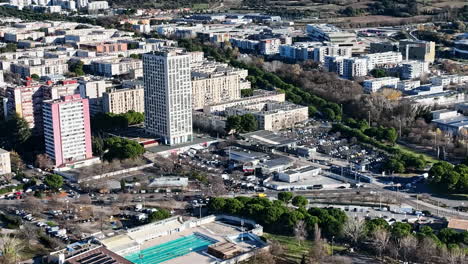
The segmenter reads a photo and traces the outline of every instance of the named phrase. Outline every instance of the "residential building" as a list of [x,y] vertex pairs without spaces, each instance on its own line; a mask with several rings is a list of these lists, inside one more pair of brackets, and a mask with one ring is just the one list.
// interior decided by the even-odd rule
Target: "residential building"
[[29,128],[36,128],[36,131],[42,128],[42,105],[44,97],[41,87],[43,86],[38,83],[34,83],[31,81],[27,81],[25,85],[19,86],[8,86],[6,91],[7,103],[7,115],[11,116],[15,114],[25,119],[28,124]]
[[131,110],[137,112],[143,113],[145,108],[144,107],[144,88],[135,88],[133,89],[112,89],[111,91],[103,93],[103,99],[102,97],[103,104],[103,108],[104,112],[118,114],[125,113]]
[[89,2],[87,7],[88,9],[88,11],[96,11],[109,9],[109,6],[107,1],[92,1],[94,2]]
[[271,38],[269,39],[263,39],[259,41],[259,45],[258,46],[260,54],[265,55],[271,55],[278,54],[280,45],[282,44],[280,39],[278,38]]
[[209,114],[222,114],[226,109],[240,107],[254,103],[266,102],[267,101],[281,102],[285,102],[285,93],[280,93],[268,91],[264,91],[256,90],[253,96],[238,99],[226,102],[221,102],[217,104],[205,105],[202,112]]
[[462,84],[466,82],[468,82],[468,76],[452,75],[443,75],[441,76],[435,76],[432,78],[431,79],[431,83],[434,85],[441,85],[445,87],[451,85],[451,84],[455,85],[458,84]]
[[393,88],[393,89],[397,88],[397,85],[400,80],[399,78],[391,77],[384,77],[380,78],[373,79],[367,80],[365,80],[363,84],[364,90],[364,91],[368,93],[372,93],[376,92],[382,88]]
[[433,63],[435,60],[435,42],[430,41],[412,40],[401,40],[399,43],[399,49],[403,56],[405,60],[414,60],[423,61],[429,63]]
[[401,79],[414,79],[419,78],[423,75],[429,72],[429,66],[428,62],[420,61],[406,61],[400,64],[400,75]]
[[343,61],[343,72],[342,76],[349,79],[356,77],[359,77],[366,76],[368,72],[367,64],[368,65],[367,59],[363,58],[358,58],[354,57],[356,58],[345,58]]
[[79,92],[82,98],[87,98],[89,102],[90,114],[93,115],[103,112],[103,108],[102,99],[104,93],[110,84],[107,84],[105,80],[99,79],[83,79],[79,81]]
[[346,57],[338,56],[325,56],[324,61],[324,68],[329,72],[334,72],[341,76],[344,72],[344,59],[346,59]]
[[205,64],[201,64],[197,69],[192,69],[191,75],[192,89],[192,101],[194,110],[201,110],[205,106],[235,100],[241,98],[241,90],[244,84],[246,76],[245,70],[233,68],[228,66],[220,65],[216,65],[212,68]]
[[145,86],[145,129],[149,133],[160,137],[162,143],[171,145],[184,143],[192,140],[192,97],[190,56],[188,53],[175,50],[168,50],[166,51],[150,53],[143,55],[144,82]]
[[238,115],[242,115],[250,113],[255,117],[258,123],[258,129],[260,130],[277,131],[288,128],[294,127],[295,124],[302,122],[308,119],[308,107],[294,104],[287,102],[282,102],[267,101],[263,102],[253,103],[240,107],[238,106],[225,109],[225,116]]
[[368,71],[374,70],[373,69],[377,66],[389,64],[397,64],[401,62],[402,61],[402,57],[401,53],[397,52],[390,51],[388,52],[378,53],[368,54],[362,57],[366,59],[367,59],[367,65]]
[[421,86],[421,84],[419,80],[402,80],[404,81],[399,81],[397,85],[397,89],[401,91],[406,91],[411,90],[417,88]]
[[89,108],[88,99],[81,98],[80,95],[74,95],[70,96],[65,96],[60,99],[45,101],[43,107],[44,131],[45,147],[46,153],[55,163],[55,167],[62,167],[66,165],[92,158],[91,134]]
[[297,42],[293,44],[286,44],[280,45],[279,50],[280,56],[285,59],[301,61],[307,60],[313,58],[313,54],[315,46],[320,46],[323,44],[319,42]]
[[47,81],[46,83],[47,84],[42,86],[43,91],[43,95],[45,99],[58,99],[64,96],[70,95],[79,94],[79,85],[77,80],[63,80],[55,83],[51,81]]
[[130,74],[134,78],[142,77],[143,73],[142,68],[143,70],[143,63],[140,59],[122,58],[117,59],[101,61],[93,61],[92,66],[93,72],[97,75],[108,77]]
[[113,43],[105,42],[107,43],[87,44],[82,44],[80,45],[80,49],[84,49],[96,52],[97,53],[110,53],[114,52],[127,51],[127,43],[123,43],[117,42],[118,43]]
[[10,154],[9,152],[5,150],[0,148],[0,175],[8,174],[11,173],[11,165]]
[[314,61],[324,63],[325,61],[325,57],[328,56],[341,57],[346,58],[350,58],[352,55],[352,48],[350,47],[341,47],[337,45],[329,45],[325,46],[315,47],[313,51],[313,56],[312,58]]

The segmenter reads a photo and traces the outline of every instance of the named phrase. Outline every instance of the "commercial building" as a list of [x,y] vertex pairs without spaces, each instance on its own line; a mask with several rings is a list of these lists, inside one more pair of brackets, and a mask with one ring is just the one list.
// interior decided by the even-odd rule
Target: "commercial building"
[[411,40],[401,40],[399,43],[399,49],[403,56],[405,60],[416,60],[423,61],[429,63],[433,63],[435,60],[435,43],[431,41]]
[[433,116],[433,120],[431,122],[437,126],[440,129],[453,135],[458,135],[463,128],[468,132],[468,117],[458,113],[457,111],[448,110],[446,109],[440,110],[431,112]]
[[137,88],[129,89],[112,89],[111,91],[103,93],[102,99],[104,112],[118,114],[125,113],[132,110],[133,111],[143,113],[145,108],[144,107],[144,88]]
[[343,61],[343,72],[342,76],[349,79],[356,77],[359,77],[366,76],[368,72],[368,68],[367,67],[368,63],[366,59],[364,58],[360,58],[354,57],[356,58],[345,58]]
[[363,84],[364,90],[364,91],[368,93],[372,93],[376,92],[382,88],[388,87],[389,88],[397,88],[398,83],[400,80],[399,78],[391,77],[381,77],[383,78],[378,78],[369,80],[365,80]]
[[289,170],[282,172],[278,173],[278,178],[280,181],[289,182],[287,183],[297,182],[302,180],[306,178],[308,178],[319,175],[321,171],[321,168],[311,166],[293,170]]
[[89,108],[88,99],[83,99],[78,95],[64,96],[60,99],[45,101],[43,108],[44,130],[45,147],[46,153],[55,163],[55,167],[62,167],[66,165],[92,158],[91,134]]
[[151,53],[143,55],[145,94],[145,125],[146,131],[150,134],[161,137],[163,143],[171,145],[184,143],[192,140],[192,98],[190,54],[173,50]]
[[390,52],[386,52],[378,53],[368,54],[362,58],[368,59],[367,60],[367,65],[368,71],[369,71],[373,70],[377,66],[389,64],[397,64],[401,62],[402,61],[402,57],[401,53],[397,52],[389,51]]
[[308,119],[308,107],[297,105],[287,102],[277,102],[268,101],[264,102],[254,103],[240,107],[233,107],[225,110],[225,116],[237,115],[252,114],[257,120],[259,130],[277,131],[283,129],[294,127],[295,124],[300,123]]
[[399,44],[394,42],[371,42],[370,45],[370,53],[374,53],[393,52],[398,52],[399,50]]
[[9,152],[5,150],[0,148],[0,175],[8,174],[11,173],[11,165],[10,154]]
[[344,31],[340,29],[333,25],[327,24],[308,24],[306,27],[306,32],[314,41],[329,42],[333,44],[347,44],[351,43],[356,42],[356,33]]

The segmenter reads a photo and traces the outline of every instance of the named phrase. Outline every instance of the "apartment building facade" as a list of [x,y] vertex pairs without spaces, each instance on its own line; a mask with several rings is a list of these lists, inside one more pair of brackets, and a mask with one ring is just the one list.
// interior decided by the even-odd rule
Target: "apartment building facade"
[[190,54],[174,50],[150,53],[143,55],[143,63],[145,92],[145,128],[148,133],[158,136],[164,144],[172,145],[184,143],[192,141],[192,97],[191,74]]
[[80,161],[92,158],[92,150],[89,106],[88,99],[81,98],[80,95],[63,96],[61,99],[45,101],[43,108],[44,130],[45,147],[46,153],[55,163],[55,167],[60,167]]
[[128,89],[114,89],[108,92],[103,93],[102,101],[103,107],[104,112],[118,114],[125,113],[131,110],[137,112],[143,113],[145,109],[144,106],[144,88],[130,88]]

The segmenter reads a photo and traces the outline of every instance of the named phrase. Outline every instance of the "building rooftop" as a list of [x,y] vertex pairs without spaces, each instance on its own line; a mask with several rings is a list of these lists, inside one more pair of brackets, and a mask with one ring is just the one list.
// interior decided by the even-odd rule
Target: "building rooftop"
[[433,120],[431,121],[437,124],[447,125],[448,126],[460,128],[464,127],[468,127],[468,116],[458,116],[456,117],[443,119],[439,119]]
[[70,264],[133,264],[133,263],[120,256],[104,247],[99,247],[94,249],[67,259],[65,263]]
[[261,130],[252,132],[248,133],[242,135],[247,138],[249,138],[248,139],[264,145],[272,146],[276,146],[278,147],[284,145],[288,145],[296,142],[297,140],[290,138],[285,137],[279,134],[275,133],[271,131]]

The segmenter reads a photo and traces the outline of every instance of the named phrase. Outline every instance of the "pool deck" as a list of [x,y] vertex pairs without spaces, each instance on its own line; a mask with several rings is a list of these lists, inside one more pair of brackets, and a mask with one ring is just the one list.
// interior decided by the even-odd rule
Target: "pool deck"
[[[141,246],[142,250],[162,244],[180,238],[193,234],[196,232],[200,233],[220,242],[227,240],[223,236],[228,236],[239,234],[239,230],[237,228],[215,222],[213,223],[206,224],[200,227],[197,227],[185,230],[181,232],[172,234],[167,236],[159,237],[150,241],[145,242]],[[165,264],[207,264],[215,262],[217,259],[207,254],[205,249],[205,251],[192,252],[188,254],[163,262]],[[151,264],[149,263],[140,263],[143,264]],[[218,234],[224,234],[221,236]],[[141,264],[137,262],[136,264]]]

